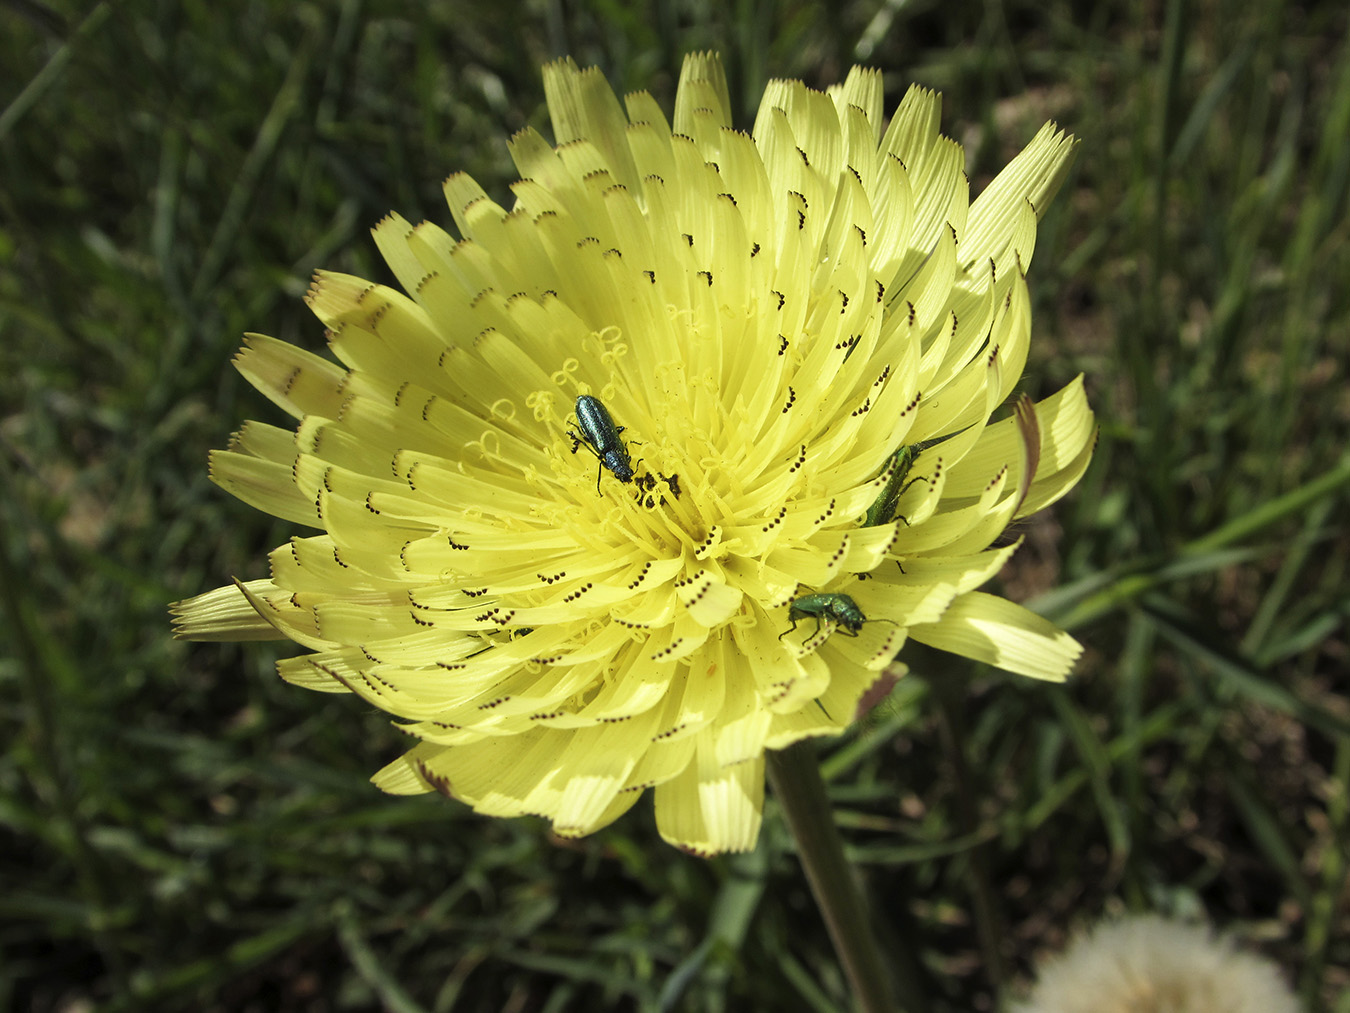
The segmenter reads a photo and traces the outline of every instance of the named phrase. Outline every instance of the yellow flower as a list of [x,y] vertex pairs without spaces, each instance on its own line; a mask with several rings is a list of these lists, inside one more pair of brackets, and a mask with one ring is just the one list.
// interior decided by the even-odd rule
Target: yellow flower
[[407,294],[350,276],[318,273],[308,297],[342,366],[273,339],[251,334],[235,364],[250,382],[299,421],[296,432],[250,421],[212,461],[212,478],[248,504],[323,533],[295,539],[271,553],[271,577],[216,590],[175,606],[179,635],[196,639],[290,638],[314,652],[279,663],[282,678],[314,690],[355,693],[399,718],[420,743],[373,778],[387,792],[442,791],[491,816],[545,815],[560,835],[582,836],[611,822],[653,787],[659,831],[669,842],[700,854],[751,848],[761,820],[765,750],[840,731],[907,638],[1037,678],[1063,679],[1080,649],[1070,637],[1015,604],[977,591],[1016,547],[989,548],[1010,522],[1059,498],[1085,470],[1095,429],[1079,382],[992,425],[1025,364],[1030,326],[1025,278],[1039,215],[1061,180],[1075,143],[1049,124],[972,205],[960,146],[938,134],[938,96],[911,88],[884,134],[881,75],[861,68],[827,93],[787,80],[769,84],[752,135],[732,130],[725,76],[715,55],[686,60],[672,124],[647,93],[627,96],[626,113],[598,73],[562,61],[544,69],[557,146],[526,129],[510,145],[520,176],[508,211],[462,174],[444,184],[461,241],[434,225],[386,217],[373,236]]

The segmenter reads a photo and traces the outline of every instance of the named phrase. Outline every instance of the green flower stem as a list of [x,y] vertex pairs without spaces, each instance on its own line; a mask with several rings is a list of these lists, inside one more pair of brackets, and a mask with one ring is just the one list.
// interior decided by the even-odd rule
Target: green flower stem
[[775,796],[783,808],[813,893],[860,1008],[865,1013],[894,1013],[897,1009],[887,968],[869,928],[867,913],[860,890],[844,853],[811,742],[807,739],[780,751],[768,751],[767,772]]

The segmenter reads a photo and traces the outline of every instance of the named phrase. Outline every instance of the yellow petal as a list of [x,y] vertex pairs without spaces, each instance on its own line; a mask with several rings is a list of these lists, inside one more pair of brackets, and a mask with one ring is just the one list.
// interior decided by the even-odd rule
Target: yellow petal
[[931,647],[974,659],[1014,673],[1052,681],[1064,681],[1082,650],[1081,645],[1071,636],[1025,608],[998,597],[979,592],[971,592],[954,601],[936,623],[912,626],[909,631],[912,638]]

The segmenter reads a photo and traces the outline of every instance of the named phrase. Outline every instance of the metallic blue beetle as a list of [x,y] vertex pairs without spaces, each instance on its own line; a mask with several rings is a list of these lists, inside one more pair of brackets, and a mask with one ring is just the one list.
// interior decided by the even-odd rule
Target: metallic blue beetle
[[628,452],[620,435],[625,427],[615,425],[609,412],[600,400],[590,395],[582,395],[577,398],[575,408],[580,435],[569,429],[568,434],[573,440],[572,453],[576,453],[579,446],[586,445],[600,463],[597,472],[597,494],[600,490],[600,481],[604,468],[608,468],[620,482],[627,483],[632,481],[634,474]]

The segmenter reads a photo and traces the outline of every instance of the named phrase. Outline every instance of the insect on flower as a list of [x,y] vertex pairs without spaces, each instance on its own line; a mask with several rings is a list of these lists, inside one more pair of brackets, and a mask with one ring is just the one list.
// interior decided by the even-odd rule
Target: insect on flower
[[599,462],[596,487],[599,494],[603,469],[608,468],[620,482],[627,483],[632,481],[634,474],[627,450],[620,435],[626,427],[616,426],[608,410],[599,399],[590,395],[580,395],[576,401],[576,412],[580,435],[569,429],[568,434],[573,440],[572,453],[576,453],[579,446],[586,445]]
[[[909,445],[902,446],[888,458],[883,474],[890,468],[890,474],[882,491],[868,508],[862,527],[870,527],[889,523],[897,518],[897,510],[899,499],[910,486],[919,481],[929,481],[924,476],[918,476],[908,482],[905,481],[914,462],[923,452],[952,438],[964,430]],[[908,521],[902,516],[898,517],[908,525]]]
[[871,621],[889,621],[884,619],[868,620],[850,595],[839,593],[811,593],[796,598],[790,603],[789,616],[792,626],[779,636],[780,640],[796,629],[799,621],[809,617],[815,617],[817,624],[814,635],[818,634],[825,619],[833,620],[848,635],[854,637],[858,636],[864,623]]

